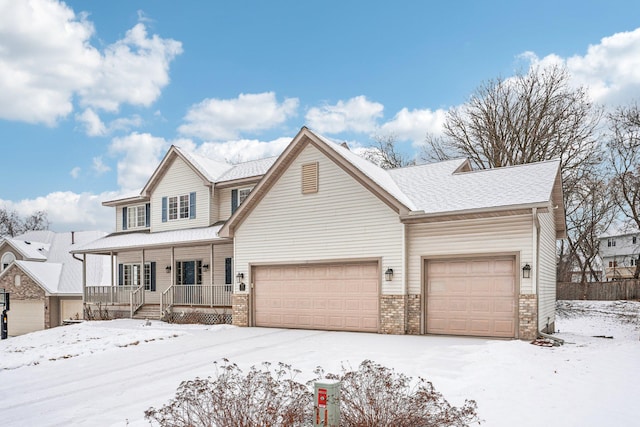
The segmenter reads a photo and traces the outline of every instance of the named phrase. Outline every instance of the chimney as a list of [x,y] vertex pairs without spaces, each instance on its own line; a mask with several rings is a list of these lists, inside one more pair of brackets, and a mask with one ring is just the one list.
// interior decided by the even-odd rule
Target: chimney
[[73,245],[75,242],[75,232],[73,231],[71,231],[71,244]]
[[342,146],[344,148],[348,149],[346,150],[350,150],[350,149],[346,141],[344,142],[343,142],[339,145]]

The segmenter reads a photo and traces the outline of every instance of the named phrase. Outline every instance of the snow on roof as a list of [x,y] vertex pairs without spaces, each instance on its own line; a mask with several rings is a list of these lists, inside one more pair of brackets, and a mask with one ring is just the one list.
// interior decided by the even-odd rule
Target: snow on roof
[[239,179],[264,175],[273,164],[274,164],[278,157],[276,156],[263,159],[255,160],[236,164],[230,169],[218,178],[217,182],[229,181]]
[[324,142],[330,148],[358,169],[381,187],[397,200],[412,210],[416,209],[411,199],[402,191],[398,185],[392,178],[388,171],[361,157],[348,149],[329,139],[314,132],[315,135]]
[[389,170],[390,174],[404,192],[412,201],[416,210],[421,210],[427,213],[439,213],[543,203],[550,201],[560,162],[556,160],[522,165],[465,172],[454,172],[464,162],[462,160],[444,162]]
[[188,151],[175,145],[174,148],[190,162],[193,166],[197,168],[206,179],[211,182],[216,182],[216,180],[234,166],[232,165],[202,156]]
[[199,242],[210,242],[213,240],[226,240],[219,237],[217,234],[222,225],[216,225],[216,226],[151,233],[140,232],[134,233],[113,234],[102,238],[74,249],[71,253],[107,253],[114,251],[130,248],[134,248],[154,246],[177,245],[186,243],[191,244],[196,244]]
[[63,265],[58,263],[41,262],[33,261],[14,261],[24,272],[30,276],[49,294],[57,294],[59,287]]
[[[75,247],[86,244],[106,235],[105,231],[91,231],[56,233],[51,231],[31,231],[10,240],[33,252],[33,248],[47,248],[42,251],[37,251],[40,256],[24,256],[25,260],[16,261],[17,265],[34,278],[49,294],[82,294],[82,262],[78,259],[74,259],[70,252]],[[87,257],[87,282],[96,285],[106,285],[110,283],[111,277],[111,265],[109,257],[93,255]],[[48,243],[26,240],[31,244],[24,243],[27,238],[46,240]]]
[[28,260],[36,260],[43,261],[47,259],[47,255],[50,247],[50,244],[31,240],[20,237],[14,238],[6,238],[5,240],[12,248],[20,253],[22,257]]

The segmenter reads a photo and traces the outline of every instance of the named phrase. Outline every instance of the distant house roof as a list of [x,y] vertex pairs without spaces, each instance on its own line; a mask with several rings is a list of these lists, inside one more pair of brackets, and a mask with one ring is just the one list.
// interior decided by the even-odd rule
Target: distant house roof
[[[28,275],[50,295],[82,295],[82,262],[71,255],[70,250],[105,236],[105,232],[95,231],[71,232],[57,233],[50,231],[31,231],[19,236],[4,239],[0,244],[5,243],[14,249],[20,248],[20,253],[24,259],[15,261],[15,263],[24,273]],[[96,284],[109,284],[111,279],[111,263],[109,257],[91,255],[87,257],[87,279]],[[8,270],[4,270],[0,275],[4,274]]]
[[144,248],[189,245],[196,243],[207,243],[229,241],[217,236],[221,225],[214,226],[152,233],[144,232],[122,233],[115,233],[73,249],[71,253],[78,254],[107,254],[121,250],[133,248],[146,247]]

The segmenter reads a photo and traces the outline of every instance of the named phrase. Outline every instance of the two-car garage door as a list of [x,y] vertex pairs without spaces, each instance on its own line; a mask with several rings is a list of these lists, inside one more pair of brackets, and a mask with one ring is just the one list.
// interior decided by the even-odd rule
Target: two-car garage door
[[378,332],[379,271],[377,262],[358,263],[314,264],[279,266],[258,266],[253,269],[255,326],[269,327]]
[[502,257],[436,260],[427,260],[425,269],[427,280],[426,333],[496,337],[516,337],[517,314],[516,293],[516,270],[515,257]]

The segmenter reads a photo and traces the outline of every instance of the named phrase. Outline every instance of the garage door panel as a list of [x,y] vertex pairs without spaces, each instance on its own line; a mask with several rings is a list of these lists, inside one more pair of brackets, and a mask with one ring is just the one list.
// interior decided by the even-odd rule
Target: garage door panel
[[427,302],[426,307],[427,333],[484,336],[515,337],[517,308],[516,299],[515,257],[486,258],[427,261]]
[[10,310],[8,313],[8,336],[14,336],[21,335],[36,331],[43,330],[45,322],[44,313],[44,302],[41,300],[24,300],[12,299]]
[[[377,263],[363,263],[361,264],[342,264],[268,267],[264,266],[256,267],[254,272],[255,324],[259,326],[362,331],[378,332],[378,317],[379,283]],[[276,301],[287,301],[278,305]],[[277,271],[272,275],[271,270]]]

